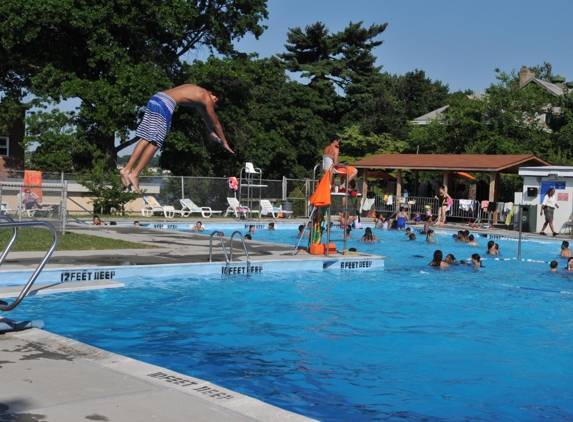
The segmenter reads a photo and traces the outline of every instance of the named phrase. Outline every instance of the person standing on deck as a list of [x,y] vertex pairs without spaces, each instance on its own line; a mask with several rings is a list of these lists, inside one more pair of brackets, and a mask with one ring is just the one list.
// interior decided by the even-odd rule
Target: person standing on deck
[[559,208],[556,202],[555,193],[555,188],[550,188],[544,197],[541,208],[540,216],[545,214],[545,221],[542,227],[540,234],[542,235],[546,235],[545,230],[548,224],[552,232],[553,236],[557,236],[558,234],[554,229],[553,225],[554,213],[555,208]]

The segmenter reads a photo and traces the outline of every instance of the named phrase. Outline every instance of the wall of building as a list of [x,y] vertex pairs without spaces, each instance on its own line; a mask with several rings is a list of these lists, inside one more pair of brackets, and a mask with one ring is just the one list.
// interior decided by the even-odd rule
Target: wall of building
[[23,171],[25,164],[25,152],[22,143],[25,131],[24,118],[25,112],[22,110],[22,118],[11,127],[9,133],[0,133],[0,136],[7,136],[9,139],[9,155],[0,157],[0,178],[5,178],[12,177],[10,171]]
[[[542,193],[542,186],[554,185],[556,191],[555,195],[557,199],[556,203],[560,207],[555,209],[553,223],[555,231],[564,233],[569,230],[565,228],[565,224],[573,212],[573,177],[542,175],[544,176],[524,176],[524,182],[522,195],[523,205],[537,205],[535,229],[530,231],[535,232],[540,231],[545,221],[545,216],[540,215],[541,205],[543,200]],[[544,231],[549,235],[551,234],[550,229],[548,228]]]

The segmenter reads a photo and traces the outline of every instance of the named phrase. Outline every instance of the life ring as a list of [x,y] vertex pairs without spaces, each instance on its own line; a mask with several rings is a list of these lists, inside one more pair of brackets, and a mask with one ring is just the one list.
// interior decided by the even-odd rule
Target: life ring
[[238,185],[239,185],[238,181],[236,177],[229,177],[229,188],[236,191],[238,190]]

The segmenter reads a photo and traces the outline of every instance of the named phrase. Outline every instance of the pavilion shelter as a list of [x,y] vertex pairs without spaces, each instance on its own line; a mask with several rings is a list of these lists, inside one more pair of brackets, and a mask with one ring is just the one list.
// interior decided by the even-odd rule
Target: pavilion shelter
[[413,170],[415,174],[414,184],[415,188],[414,195],[417,195],[418,177],[418,171],[434,171],[443,173],[443,185],[447,187],[455,172],[469,173],[474,172],[489,173],[489,201],[495,203],[498,199],[499,177],[500,173],[519,174],[519,167],[534,167],[551,166],[551,164],[531,154],[523,155],[491,155],[469,154],[379,154],[348,164],[358,169],[391,171],[397,169],[396,196],[401,198],[403,182],[402,175],[402,170]]

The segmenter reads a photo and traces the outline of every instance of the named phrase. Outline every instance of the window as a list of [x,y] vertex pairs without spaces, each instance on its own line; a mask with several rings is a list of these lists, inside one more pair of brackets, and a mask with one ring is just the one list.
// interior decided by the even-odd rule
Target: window
[[5,156],[9,156],[9,138],[0,136],[0,157]]

